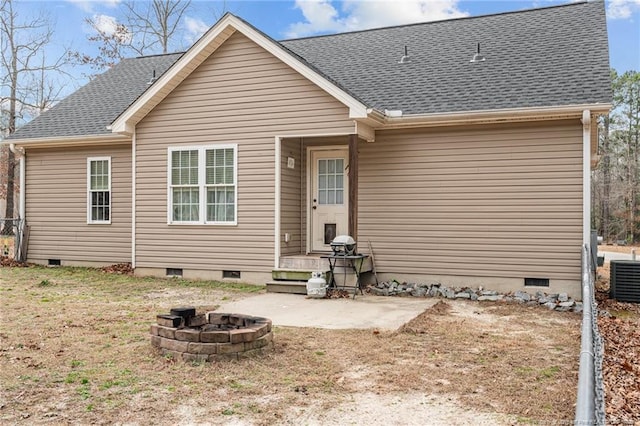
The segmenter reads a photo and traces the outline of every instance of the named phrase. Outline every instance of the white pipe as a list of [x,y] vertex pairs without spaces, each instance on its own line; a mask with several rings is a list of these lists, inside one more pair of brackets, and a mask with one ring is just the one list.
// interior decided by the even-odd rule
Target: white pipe
[[275,139],[275,185],[274,223],[274,269],[279,268],[280,252],[281,249],[280,244],[280,239],[281,225],[280,221],[281,211],[281,144],[281,138],[276,136]]
[[135,128],[132,137],[132,178],[131,180],[132,184],[131,191],[132,197],[131,204],[132,202],[131,211],[131,227],[132,225],[131,234],[132,234],[131,241],[131,265],[134,270],[136,266],[136,148],[136,132]]
[[26,154],[24,148],[17,148],[12,142],[9,146],[12,153],[16,155],[20,162],[20,177],[19,188],[20,192],[19,203],[19,215],[20,219],[25,219],[26,209],[26,165],[25,166],[26,158]]
[[591,153],[591,114],[590,110],[586,109],[582,113],[583,135],[583,219],[583,244],[590,245],[591,223],[591,187],[590,183],[591,171],[591,163],[590,159]]

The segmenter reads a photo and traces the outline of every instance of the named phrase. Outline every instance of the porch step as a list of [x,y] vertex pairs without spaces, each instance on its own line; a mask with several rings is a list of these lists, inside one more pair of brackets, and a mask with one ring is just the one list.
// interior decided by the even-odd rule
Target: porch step
[[[279,263],[279,269],[286,270],[313,271],[329,271],[329,263],[328,259],[312,255],[300,255],[296,256],[282,256]],[[363,272],[367,272],[372,270],[372,265],[371,258],[367,258],[362,261],[363,262],[361,270]],[[336,269],[342,268],[344,264],[342,260],[338,260],[336,263]]]
[[[293,269],[280,268],[272,270],[272,279],[276,281],[303,281],[306,283],[312,276],[312,272],[315,272],[317,270],[307,270]],[[327,270],[319,270],[325,273],[325,278],[328,273],[328,267]]]
[[307,295],[306,281],[277,281],[273,280],[266,283],[266,291],[273,293],[279,293],[300,294]]
[[319,256],[311,256],[300,255],[296,256],[285,256],[281,257],[279,265],[281,269],[289,269],[302,270],[317,271],[319,270],[324,271],[329,270],[329,264],[327,259],[320,258]]

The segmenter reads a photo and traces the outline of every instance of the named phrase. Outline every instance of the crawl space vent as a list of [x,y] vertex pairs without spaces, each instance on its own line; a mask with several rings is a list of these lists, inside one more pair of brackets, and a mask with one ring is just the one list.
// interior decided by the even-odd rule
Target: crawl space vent
[[525,278],[524,281],[524,285],[527,286],[549,287],[549,279],[547,278]]
[[223,273],[223,278],[227,278],[240,279],[241,277],[241,272],[239,271],[224,270]]
[[631,261],[619,260],[610,262],[610,297],[619,301],[640,303],[640,261]]
[[180,268],[166,268],[166,276],[173,277],[182,277],[183,275],[183,270]]

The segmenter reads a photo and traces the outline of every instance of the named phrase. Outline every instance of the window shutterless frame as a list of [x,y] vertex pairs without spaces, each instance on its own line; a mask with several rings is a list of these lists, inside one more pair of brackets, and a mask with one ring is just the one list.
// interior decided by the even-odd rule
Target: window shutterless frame
[[[167,157],[167,224],[172,225],[223,225],[228,226],[237,225],[237,199],[238,195],[237,174],[237,144],[217,144],[213,145],[169,147]],[[224,220],[218,220],[222,215]],[[198,165],[196,171],[194,165]]]
[[111,157],[107,156],[103,157],[87,157],[87,224],[111,224],[112,200],[111,182],[112,178],[111,167]]

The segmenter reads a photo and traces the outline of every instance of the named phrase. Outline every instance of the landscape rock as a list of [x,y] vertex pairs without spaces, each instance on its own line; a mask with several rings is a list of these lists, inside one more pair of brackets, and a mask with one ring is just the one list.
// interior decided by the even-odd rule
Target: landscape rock
[[503,296],[495,295],[484,295],[478,297],[478,301],[497,301],[503,298]]
[[470,299],[471,297],[471,295],[467,292],[459,292],[461,293],[456,293],[455,296],[456,299]]
[[465,287],[450,287],[444,286],[440,283],[427,283],[399,282],[395,280],[380,282],[369,287],[370,293],[379,296],[414,297],[439,297],[449,299],[465,299],[474,301],[505,302],[521,303],[530,306],[542,305],[551,310],[580,312],[584,309],[582,303],[576,302],[565,293],[557,294],[547,294],[539,290],[532,294],[520,290],[513,293],[502,294],[494,290],[484,290],[482,286],[476,289]]
[[423,287],[418,287],[411,291],[411,295],[415,297],[422,297],[426,296],[427,292],[427,290]]

